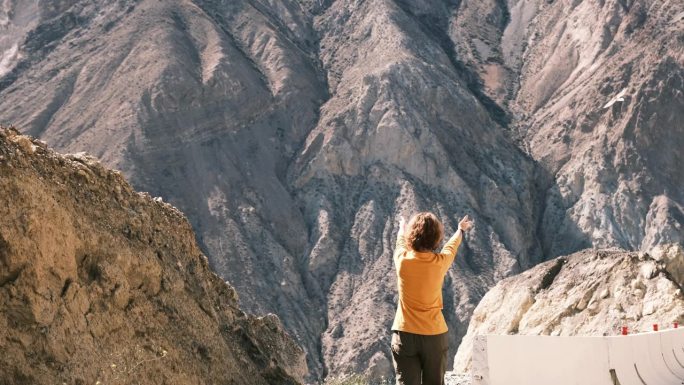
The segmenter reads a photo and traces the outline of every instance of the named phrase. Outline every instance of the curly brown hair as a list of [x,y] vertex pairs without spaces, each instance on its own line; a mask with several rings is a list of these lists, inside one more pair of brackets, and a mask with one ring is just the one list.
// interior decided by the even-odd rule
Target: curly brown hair
[[414,250],[420,252],[431,251],[437,249],[443,238],[444,229],[442,224],[435,215],[429,212],[420,212],[412,217],[407,226],[406,240],[408,245]]

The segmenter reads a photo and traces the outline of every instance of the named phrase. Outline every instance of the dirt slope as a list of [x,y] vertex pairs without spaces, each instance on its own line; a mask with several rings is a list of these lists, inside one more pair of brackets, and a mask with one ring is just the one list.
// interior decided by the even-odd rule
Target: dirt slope
[[0,384],[131,384],[297,384],[307,372],[303,352],[284,331],[277,316],[272,315],[256,318],[239,310],[236,291],[210,270],[185,217],[172,206],[134,191],[119,173],[108,170],[90,158],[82,156],[62,156],[10,130],[0,128],[0,348]]

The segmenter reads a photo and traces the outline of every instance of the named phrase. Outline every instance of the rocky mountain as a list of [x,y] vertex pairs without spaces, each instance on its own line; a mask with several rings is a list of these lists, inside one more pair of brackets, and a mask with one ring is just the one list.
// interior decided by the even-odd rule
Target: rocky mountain
[[646,251],[657,245],[684,242],[682,172],[684,61],[684,6],[678,0],[461,0],[236,0],[4,1],[1,21],[0,121],[16,125],[65,152],[86,151],[127,176],[136,188],[161,196],[187,214],[213,269],[237,288],[243,308],[254,313],[274,312],[306,350],[310,378],[357,371],[376,376],[390,372],[389,329],[396,302],[395,283],[390,257],[399,215],[421,210],[434,210],[452,232],[460,215],[470,214],[476,223],[447,278],[444,292],[445,312],[454,348],[464,334],[476,303],[498,281],[546,260],[592,246]]
[[128,384],[132,383],[147,384],[299,384],[307,370],[303,351],[284,331],[278,318],[273,314],[257,318],[239,310],[236,291],[210,270],[206,258],[199,249],[189,222],[177,209],[162,201],[134,191],[119,172],[108,170],[91,158],[84,156],[62,156],[46,148],[45,144],[0,127],[0,351],[0,384]]
[[520,139],[520,144],[545,170],[555,185],[545,186],[544,211],[538,233],[544,249],[548,255],[562,255],[586,246],[603,247],[617,246],[630,250],[647,250],[658,244],[682,241],[682,189],[678,187],[684,173],[677,165],[682,161],[682,152],[677,150],[682,144],[684,129],[681,119],[684,103],[684,4],[675,1],[509,1],[503,10],[485,2],[464,13],[454,32],[462,34],[481,13],[503,14],[499,27],[486,23],[470,32],[469,38],[456,41],[457,50],[478,71],[488,93],[507,106],[514,119],[509,127]]
[[662,329],[672,327],[673,322],[684,322],[684,294],[682,288],[684,277],[680,266],[684,260],[684,249],[679,245],[670,245],[656,255],[639,252],[627,252],[615,250],[587,250],[546,262],[516,276],[501,281],[488,292],[477,306],[455,359],[455,372],[465,372],[469,370],[473,339],[475,335],[492,334],[571,335],[617,335],[625,325],[632,332],[651,331],[653,324],[659,324]]

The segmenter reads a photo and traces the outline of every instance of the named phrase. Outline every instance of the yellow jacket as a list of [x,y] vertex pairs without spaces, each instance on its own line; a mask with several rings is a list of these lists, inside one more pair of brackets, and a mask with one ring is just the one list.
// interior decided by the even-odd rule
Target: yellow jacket
[[393,324],[391,329],[423,335],[433,335],[445,333],[448,329],[442,311],[443,306],[442,291],[443,280],[448,269],[454,260],[462,239],[462,231],[458,230],[447,242],[440,253],[428,252],[417,252],[407,247],[406,241],[403,233],[398,234],[395,251],[393,257],[396,270],[399,297],[398,306]]

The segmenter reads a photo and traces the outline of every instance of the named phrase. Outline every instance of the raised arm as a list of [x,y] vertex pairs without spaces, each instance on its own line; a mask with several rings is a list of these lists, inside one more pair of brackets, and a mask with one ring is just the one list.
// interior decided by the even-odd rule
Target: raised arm
[[395,261],[399,255],[407,249],[406,245],[405,234],[404,235],[405,230],[405,226],[406,222],[403,216],[401,216],[400,219],[399,229],[396,242],[393,257]]
[[463,237],[463,233],[469,230],[472,226],[472,221],[467,215],[459,222],[457,230],[447,242],[443,248],[440,253],[443,257],[447,267],[451,265],[455,258],[458,249],[461,243]]

